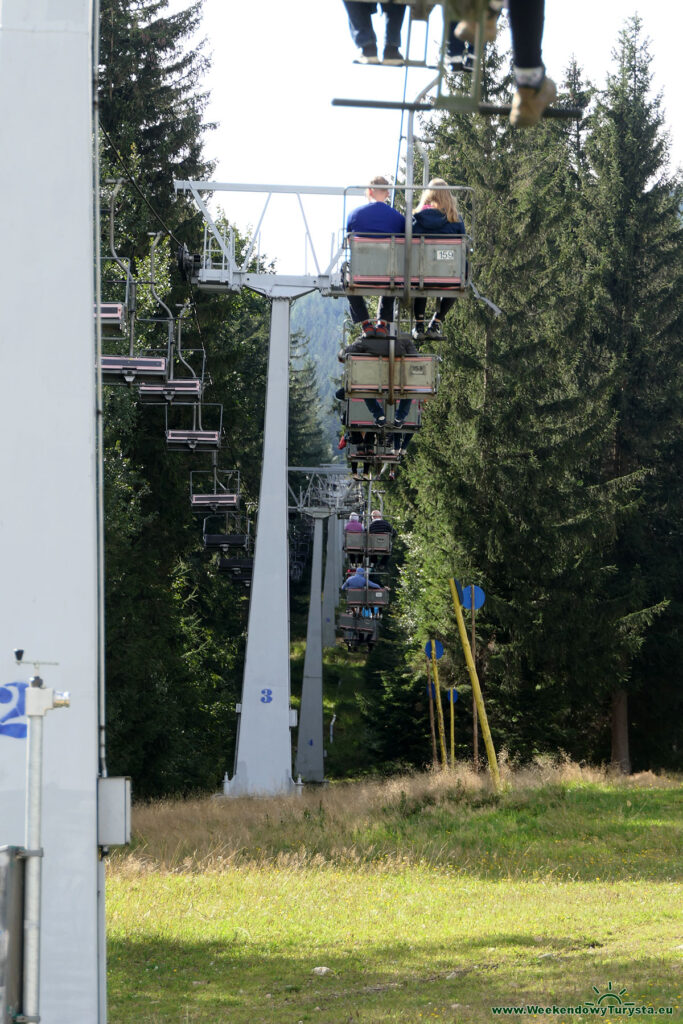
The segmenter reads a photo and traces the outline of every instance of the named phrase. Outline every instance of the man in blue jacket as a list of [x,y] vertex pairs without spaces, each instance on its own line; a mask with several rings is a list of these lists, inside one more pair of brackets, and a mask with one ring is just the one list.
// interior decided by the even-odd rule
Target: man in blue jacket
[[[380,235],[403,235],[405,231],[405,218],[401,213],[387,204],[389,193],[389,182],[384,176],[377,176],[371,180],[366,192],[368,203],[352,211],[347,220],[346,231],[357,234]],[[348,297],[353,322],[362,324],[363,338],[374,337],[388,338],[389,332],[389,324],[394,320],[394,299],[386,295],[381,298],[379,309],[379,319],[376,325],[370,319],[364,296],[352,295]]]
[[355,574],[347,578],[342,585],[342,590],[351,589],[364,589],[367,587],[371,589],[382,589],[379,585],[366,578],[364,567],[359,567],[355,570]]

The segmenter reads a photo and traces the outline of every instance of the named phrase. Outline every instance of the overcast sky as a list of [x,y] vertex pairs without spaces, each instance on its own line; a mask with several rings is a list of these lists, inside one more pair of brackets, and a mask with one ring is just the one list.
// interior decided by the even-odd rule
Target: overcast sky
[[[204,84],[212,95],[208,118],[220,124],[206,139],[206,155],[217,161],[215,180],[230,182],[344,186],[362,183],[375,174],[395,175],[400,129],[399,112],[331,107],[332,97],[388,99],[414,98],[435,73],[411,68],[406,85],[404,69],[357,65],[342,0],[206,0],[203,33],[207,38],[214,65]],[[612,65],[611,53],[626,19],[638,11],[652,50],[655,88],[663,91],[667,122],[672,135],[672,162],[683,165],[683,93],[680,68],[683,42],[683,1],[677,0],[547,0],[543,55],[549,73],[559,84],[570,58],[575,56],[586,77],[601,88]],[[302,221],[296,199],[272,199],[263,223],[264,248],[283,272],[303,270],[304,250]],[[305,199],[305,208],[321,264],[328,261],[332,232],[342,227],[342,202]],[[242,227],[256,225],[265,199],[233,194],[221,197],[221,205],[230,219]],[[429,48],[436,48],[441,34],[440,10],[433,11],[427,32]],[[411,55],[423,50],[424,23],[415,23]],[[173,10],[187,6],[187,0],[170,0]],[[376,16],[375,22],[381,34],[383,18]]]

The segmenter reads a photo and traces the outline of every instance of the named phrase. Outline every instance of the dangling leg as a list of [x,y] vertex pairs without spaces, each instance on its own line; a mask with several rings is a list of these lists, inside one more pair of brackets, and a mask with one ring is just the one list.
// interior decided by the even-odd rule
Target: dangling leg
[[416,342],[424,337],[425,322],[424,324],[427,300],[425,297],[419,297],[414,299],[413,310],[414,325],[412,331],[412,336]]
[[375,5],[355,0],[344,0],[344,4],[347,11],[351,36],[355,45],[361,50],[361,60],[365,62],[378,62],[377,47],[377,39],[372,24],[372,14],[376,10]]
[[537,124],[545,108],[556,99],[556,84],[546,76],[541,53],[544,19],[544,0],[510,0],[509,11],[513,49],[513,62],[517,88],[513,100],[509,123],[516,127],[529,127]]
[[406,8],[404,3],[382,3],[382,9],[386,17],[385,38],[383,57],[383,63],[394,64],[399,64],[404,61],[400,51],[401,37],[401,30]]

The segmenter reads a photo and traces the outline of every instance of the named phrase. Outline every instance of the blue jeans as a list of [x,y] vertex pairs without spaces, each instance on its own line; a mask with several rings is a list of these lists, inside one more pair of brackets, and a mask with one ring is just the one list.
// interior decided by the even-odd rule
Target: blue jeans
[[[351,37],[358,48],[377,43],[376,36],[371,22],[372,15],[376,10],[376,5],[358,0],[343,0],[348,14]],[[385,47],[399,47],[401,40],[401,30],[406,7],[401,3],[382,3],[381,8],[386,17],[385,38]]]
[[[375,420],[384,415],[384,410],[382,405],[376,398],[366,398],[364,400],[368,409]],[[399,420],[403,421],[410,410],[412,403],[412,399],[403,398],[399,401],[395,415]]]

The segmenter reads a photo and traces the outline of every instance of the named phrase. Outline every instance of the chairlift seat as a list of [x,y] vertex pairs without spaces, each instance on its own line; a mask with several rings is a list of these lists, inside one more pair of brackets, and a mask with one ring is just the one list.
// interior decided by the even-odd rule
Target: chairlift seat
[[215,513],[225,511],[233,511],[239,509],[239,495],[230,493],[221,492],[212,494],[191,494],[191,507],[193,512],[205,514],[207,510]]
[[220,557],[218,567],[219,572],[231,575],[234,580],[243,582],[247,582],[251,581],[253,573],[253,558],[230,558]]
[[220,449],[220,432],[204,430],[186,430],[166,429],[166,435],[167,449],[178,451],[216,451]]
[[198,378],[168,380],[163,383],[142,384],[139,389],[139,397],[142,404],[162,404],[166,402],[173,404],[195,404],[199,402],[202,396],[202,381]]
[[203,536],[204,545],[205,549],[219,549],[235,547],[248,549],[250,536],[246,534],[209,534],[205,533]]
[[[398,235],[376,235],[350,234],[347,241],[349,257],[344,266],[343,283],[346,294],[399,295],[405,291],[405,237]],[[429,295],[438,294],[455,295],[466,292],[469,284],[468,253],[469,240],[466,235],[451,235],[431,236],[421,235],[411,239],[409,282],[411,295]]]
[[[345,362],[344,383],[345,397],[350,398],[379,398],[388,396],[390,379],[388,358],[358,354],[347,355]],[[435,355],[400,356],[394,360],[393,385],[394,396],[427,398],[436,394],[438,387],[438,357]]]
[[377,590],[369,588],[350,588],[345,590],[347,607],[353,606],[372,607],[388,607],[389,603],[389,591],[385,589],[381,589]]
[[125,330],[127,318],[125,303],[109,302],[104,302],[94,307],[94,314],[103,328],[113,327],[120,331]]
[[165,378],[167,363],[165,357],[127,357],[103,355],[101,359],[102,381],[106,384],[138,384],[158,382],[160,378]]
[[362,642],[373,641],[377,640],[379,636],[379,630],[380,620],[361,616],[350,613],[339,613],[337,621],[337,627],[341,633],[344,640],[349,640],[357,639]]

